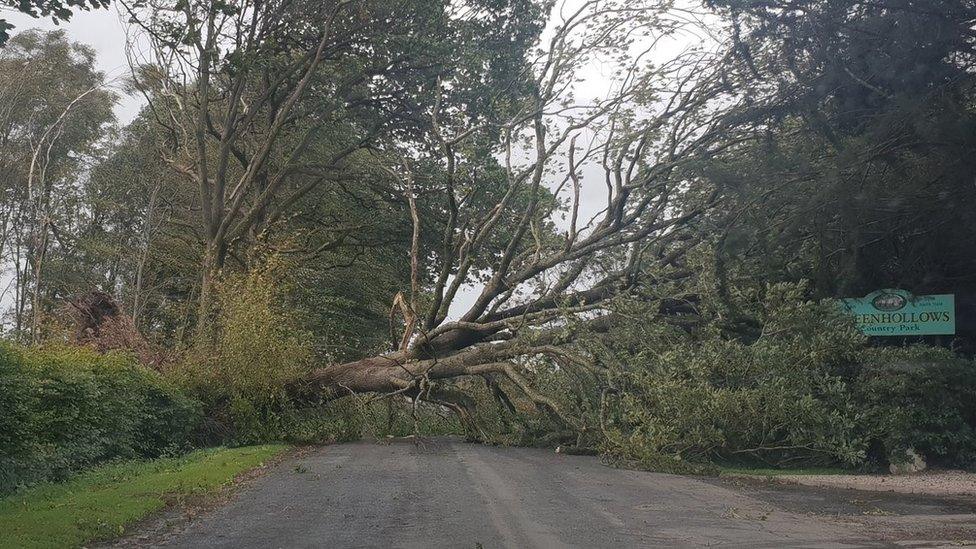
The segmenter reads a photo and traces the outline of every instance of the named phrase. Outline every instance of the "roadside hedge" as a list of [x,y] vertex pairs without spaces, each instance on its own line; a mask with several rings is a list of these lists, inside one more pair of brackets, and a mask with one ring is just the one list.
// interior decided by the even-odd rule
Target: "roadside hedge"
[[880,463],[904,458],[904,450],[912,449],[923,455],[929,463],[947,467],[976,468],[976,362],[960,357],[945,349],[920,346],[902,349],[897,348],[871,349],[865,352],[861,370],[851,386],[860,411],[859,426],[867,442],[867,454],[869,461]]
[[139,365],[131,358],[120,354],[100,355],[91,350],[75,348],[25,349],[0,342],[0,494],[9,493],[18,487],[46,480],[59,480],[80,469],[113,459],[151,458],[181,452],[189,447],[191,435],[201,420],[200,403],[186,396],[155,372]]

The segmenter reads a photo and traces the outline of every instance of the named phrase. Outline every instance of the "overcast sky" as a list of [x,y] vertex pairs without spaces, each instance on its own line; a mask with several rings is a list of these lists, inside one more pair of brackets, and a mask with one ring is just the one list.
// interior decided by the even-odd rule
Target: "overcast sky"
[[[80,11],[75,13],[70,21],[56,25],[47,18],[35,19],[17,12],[0,11],[0,17],[15,25],[12,35],[31,28],[49,30],[64,29],[71,40],[91,46],[96,50],[98,68],[105,74],[108,80],[124,78],[129,72],[124,50],[125,40],[125,31],[122,21],[114,6],[106,9],[89,12]],[[137,115],[141,104],[137,97],[123,97],[116,109],[116,114],[121,122],[126,123],[130,121]]]

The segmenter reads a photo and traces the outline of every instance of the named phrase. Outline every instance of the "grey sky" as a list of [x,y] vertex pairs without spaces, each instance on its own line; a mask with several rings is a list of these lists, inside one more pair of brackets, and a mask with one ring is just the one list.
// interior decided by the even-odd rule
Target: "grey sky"
[[[98,68],[111,80],[124,78],[129,72],[124,50],[125,40],[125,32],[122,20],[114,7],[105,10],[98,10],[90,12],[77,12],[70,21],[56,25],[47,18],[35,19],[17,12],[0,11],[0,17],[15,25],[14,34],[32,28],[47,30],[64,29],[71,40],[91,46],[96,51]],[[121,123],[127,123],[136,116],[141,105],[140,99],[134,96],[128,97],[123,96],[115,111]]]

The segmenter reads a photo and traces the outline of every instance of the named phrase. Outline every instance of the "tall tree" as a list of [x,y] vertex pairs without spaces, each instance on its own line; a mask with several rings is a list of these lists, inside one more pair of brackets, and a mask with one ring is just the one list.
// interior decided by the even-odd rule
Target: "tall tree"
[[[134,59],[136,85],[146,96],[157,123],[169,131],[167,163],[198,187],[198,206],[204,235],[199,325],[206,326],[214,277],[223,268],[230,248],[244,246],[269,229],[312,190],[341,176],[347,164],[383,138],[408,142],[417,131],[414,121],[427,103],[438,76],[460,71],[468,73],[467,86],[449,94],[474,117],[485,85],[509,75],[517,55],[538,30],[538,9],[528,0],[458,4],[372,0],[310,3],[285,0],[266,2],[204,0],[184,2],[155,1],[142,4],[125,4],[152,46],[146,59]],[[326,135],[331,148],[310,149]]]
[[976,248],[967,228],[976,225],[976,189],[971,182],[976,163],[976,38],[971,22],[976,18],[976,3],[962,0],[819,0],[758,2],[714,0],[737,39],[737,61],[742,71],[756,74],[767,83],[766,91],[779,97],[776,110],[754,111],[763,123],[764,138],[738,160],[715,168],[714,176],[736,192],[748,211],[726,229],[720,248],[734,269],[734,259],[750,261],[739,272],[754,280],[809,278],[818,296],[858,296],[883,287],[901,287],[920,293],[958,293],[962,298],[960,314],[976,315]]
[[4,174],[0,187],[0,264],[13,271],[13,323],[20,336],[37,337],[37,325],[44,306],[44,293],[52,297],[58,289],[44,283],[45,263],[53,249],[71,247],[77,211],[74,207],[87,166],[98,152],[97,146],[114,118],[112,109],[117,96],[108,89],[103,75],[95,69],[95,54],[90,48],[68,41],[64,33],[29,31],[16,36],[0,52],[0,151],[0,169]]

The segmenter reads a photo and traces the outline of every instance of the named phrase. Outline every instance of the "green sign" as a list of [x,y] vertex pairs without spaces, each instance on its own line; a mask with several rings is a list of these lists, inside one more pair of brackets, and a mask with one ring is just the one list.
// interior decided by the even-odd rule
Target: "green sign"
[[872,336],[948,335],[955,335],[955,318],[954,295],[950,294],[915,296],[904,290],[885,289],[874,292],[863,298],[841,299],[847,311],[854,315],[855,321],[859,328],[864,334]]

